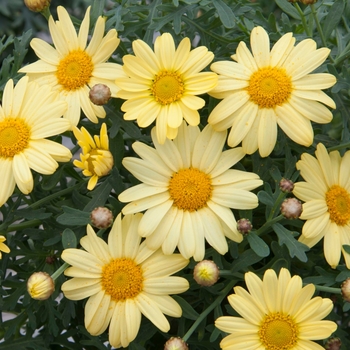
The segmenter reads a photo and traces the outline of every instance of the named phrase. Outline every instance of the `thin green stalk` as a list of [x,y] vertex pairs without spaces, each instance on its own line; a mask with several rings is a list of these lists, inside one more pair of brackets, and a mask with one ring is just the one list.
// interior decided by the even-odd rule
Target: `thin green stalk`
[[38,225],[42,224],[42,220],[36,219],[33,220],[25,221],[17,224],[13,224],[8,226],[7,228],[7,232],[9,232],[21,230],[26,228],[38,226]]
[[49,20],[49,19],[51,15],[51,13],[48,5],[44,10],[41,11],[41,14],[47,19],[45,20]]
[[[321,38],[321,39],[323,46],[327,47],[327,43],[324,35],[323,30],[320,24],[316,11],[314,4],[310,4],[311,12],[316,23],[317,29]],[[333,60],[331,56],[329,56],[330,61],[333,63]]]
[[293,4],[298,12],[301,18],[304,29],[307,34],[311,39],[312,37],[312,32],[309,27],[306,21],[306,17],[305,17],[304,13],[300,7],[298,3],[293,3]]
[[70,266],[69,264],[65,262],[65,263],[52,274],[51,277],[54,281]]
[[341,294],[341,289],[339,288],[327,287],[325,286],[315,285],[316,290],[330,293],[335,294]]
[[280,193],[273,206],[267,219],[267,223],[268,222],[273,219],[276,213],[277,212],[281,209],[280,208],[282,201],[284,198],[286,194],[284,192],[280,192]]
[[284,219],[285,217],[282,215],[280,215],[268,221],[256,231],[255,232],[258,236],[265,232],[266,231],[274,224]]
[[197,319],[186,333],[182,339],[186,342],[204,319],[215,307],[219,305],[236,283],[237,282],[236,280],[232,280],[220,293],[214,302],[206,309],[201,313]]

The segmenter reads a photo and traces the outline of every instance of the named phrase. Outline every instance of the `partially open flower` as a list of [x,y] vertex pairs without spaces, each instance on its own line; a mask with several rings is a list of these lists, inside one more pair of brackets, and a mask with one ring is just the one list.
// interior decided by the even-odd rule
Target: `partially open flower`
[[89,92],[89,97],[90,101],[96,105],[103,105],[107,103],[110,100],[111,96],[111,92],[110,88],[107,85],[103,84],[97,84],[93,86]]
[[209,260],[204,260],[196,264],[193,274],[195,280],[199,285],[204,286],[210,286],[214,285],[217,281],[219,277],[219,269],[217,265],[213,261]]
[[1,252],[9,253],[10,251],[10,250],[6,244],[2,242],[6,241],[6,238],[2,235],[0,235],[0,259],[2,258],[2,254]]
[[298,219],[302,212],[302,205],[300,201],[295,198],[288,198],[283,201],[283,202],[281,206],[281,212],[284,217],[288,219]]
[[188,346],[184,340],[179,337],[172,337],[165,343],[164,348],[164,350],[187,350],[189,349]]
[[50,275],[48,273],[44,272],[34,272],[29,278],[27,282],[27,290],[29,294],[33,299],[40,300],[45,300],[49,298],[51,296],[55,289],[54,282]]
[[51,0],[24,0],[24,2],[27,8],[31,11],[36,12],[40,12],[44,10],[50,6],[50,4]]
[[341,292],[342,296],[345,301],[350,302],[350,278],[348,278],[342,283],[341,288]]
[[91,212],[90,217],[91,222],[93,226],[99,229],[104,229],[109,227],[112,225],[114,217],[113,218],[113,213],[108,208],[104,207],[97,207]]

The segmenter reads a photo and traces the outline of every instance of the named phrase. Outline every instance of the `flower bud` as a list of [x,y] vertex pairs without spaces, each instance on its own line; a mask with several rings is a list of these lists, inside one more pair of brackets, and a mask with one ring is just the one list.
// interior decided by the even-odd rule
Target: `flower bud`
[[248,219],[243,218],[237,221],[237,229],[241,234],[246,235],[251,231],[253,227],[249,219]]
[[341,292],[342,296],[345,301],[350,302],[350,277],[349,277],[342,283],[341,288]]
[[50,4],[51,0],[24,0],[24,2],[26,6],[30,11],[37,12],[41,12],[50,6]]
[[300,2],[306,5],[309,5],[314,4],[318,1],[316,0],[300,0]]
[[91,89],[89,93],[89,97],[92,103],[96,105],[103,105],[107,103],[111,97],[111,91],[109,87],[103,84],[95,84]]
[[187,350],[189,349],[188,346],[184,340],[179,337],[172,337],[165,343],[164,348],[164,350]]
[[195,280],[199,285],[204,286],[210,286],[214,285],[217,281],[219,277],[219,269],[217,265],[212,261],[208,260],[204,260],[198,263],[197,263],[194,269],[193,275]]
[[55,289],[54,282],[50,275],[45,272],[34,272],[29,278],[27,282],[27,290],[29,294],[33,299],[40,300],[45,300],[49,298],[51,296]]
[[109,227],[113,224],[113,220],[114,218],[112,212],[108,208],[104,207],[97,207],[91,212],[90,216],[91,224],[95,227],[99,229],[104,229]]
[[328,339],[325,345],[325,349],[328,350],[339,350],[341,347],[341,342],[340,338],[335,337],[333,338]]
[[302,205],[300,201],[295,198],[288,198],[283,201],[283,202],[280,209],[283,216],[288,219],[298,219],[302,212]]
[[294,187],[294,182],[288,179],[282,178],[280,181],[279,186],[282,192],[284,192],[289,193],[293,191]]

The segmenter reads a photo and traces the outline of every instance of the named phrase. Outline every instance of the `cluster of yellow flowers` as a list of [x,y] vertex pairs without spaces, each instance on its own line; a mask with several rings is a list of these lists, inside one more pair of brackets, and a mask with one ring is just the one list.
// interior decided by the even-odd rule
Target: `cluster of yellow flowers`
[[[6,84],[0,115],[0,175],[5,183],[0,190],[0,206],[12,195],[16,184],[25,195],[33,190],[33,179],[30,169],[42,174],[52,174],[61,162],[68,162],[72,156],[68,148],[46,138],[72,130],[82,149],[80,161],[75,160],[74,165],[90,178],[87,189],[92,190],[100,177],[108,174],[113,166],[113,157],[110,151],[106,123],[102,125],[100,136],[92,137],[85,128],[77,129],[81,112],[93,123],[106,116],[105,109],[88,98],[91,88],[99,84],[106,86],[112,97],[126,100],[121,107],[125,120],[134,121],[143,128],[155,123],[151,133],[154,148],[137,141],[132,146],[138,157],[124,157],[123,166],[141,182],[119,194],[119,200],[127,204],[114,222],[107,243],[97,236],[90,226],[80,242],[83,249],[65,249],[61,258],[71,265],[64,273],[71,278],[63,284],[62,290],[67,298],[74,300],[89,298],[85,307],[85,326],[92,335],[99,335],[110,326],[109,341],[115,347],[126,347],[138,334],[142,313],[165,333],[170,327],[165,315],[180,317],[182,312],[178,303],[168,295],[186,291],[190,287],[186,279],[171,275],[186,267],[191,257],[198,262],[205,257],[205,240],[222,255],[228,251],[227,238],[236,242],[243,241],[232,209],[255,209],[258,205],[258,198],[252,191],[263,184],[257,174],[230,169],[246,155],[258,151],[261,157],[269,156],[276,145],[278,125],[293,142],[310,147],[314,138],[311,122],[328,123],[333,119],[328,107],[335,108],[335,102],[321,90],[335,85],[336,77],[327,73],[309,74],[325,61],[330,51],[326,48],[317,49],[315,41],[307,38],[296,45],[292,33],[284,34],[270,50],[269,36],[262,27],[255,27],[251,33],[251,52],[242,41],[230,61],[219,61],[210,65],[211,72],[203,71],[215,58],[204,45],[191,49],[190,38],[184,38],[176,48],[172,36],[166,32],[155,39],[154,52],[142,39],[132,42],[133,54],[123,56],[123,65],[107,62],[120,43],[114,28],[105,35],[105,18],[98,17],[89,44],[90,7],[86,12],[78,34],[65,8],[57,7],[59,21],[49,17],[49,27],[54,47],[39,39],[33,39],[31,45],[39,60],[20,69],[26,76],[20,79],[15,88],[12,79]],[[245,278],[249,293],[239,286],[229,298],[230,305],[243,317],[221,317],[215,322],[218,328],[232,334],[221,342],[222,349],[244,348],[291,349],[323,349],[311,340],[327,338],[336,328],[336,323],[322,320],[332,309],[331,300],[318,297],[311,299],[314,292],[313,285],[303,286],[299,276],[291,277],[287,269],[282,269],[278,277],[273,270],[267,270],[262,281],[254,273],[247,273]],[[294,194],[304,202],[301,219],[306,220],[300,240],[311,247],[324,237],[326,261],[334,268],[339,264],[341,250],[350,269],[350,257],[341,246],[350,243],[350,184],[348,174],[350,166],[350,151],[341,158],[338,151],[328,154],[323,144],[318,144],[316,158],[304,153],[297,167],[305,181],[295,183]],[[200,131],[200,110],[206,101],[198,96],[206,93],[221,100],[211,112],[204,128]],[[223,151],[226,142],[230,148]],[[1,241],[0,249],[6,251]],[[181,254],[174,254],[176,247]]]

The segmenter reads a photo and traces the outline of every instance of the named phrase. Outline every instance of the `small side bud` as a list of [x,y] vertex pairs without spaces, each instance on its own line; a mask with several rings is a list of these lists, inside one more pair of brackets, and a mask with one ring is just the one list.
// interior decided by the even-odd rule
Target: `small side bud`
[[209,260],[204,260],[198,263],[197,263],[194,269],[193,275],[195,280],[199,285],[204,286],[211,286],[215,284],[219,278],[219,269],[218,267],[213,261]]
[[350,278],[348,278],[342,283],[341,288],[341,293],[344,301],[350,302]]
[[26,6],[30,11],[37,12],[41,12],[49,7],[50,5],[51,0],[24,0],[24,2]]
[[283,201],[283,202],[280,209],[283,216],[288,219],[298,219],[302,212],[302,205],[300,201],[295,198],[288,198]]
[[97,207],[91,212],[90,217],[91,222],[93,226],[99,229],[104,229],[110,227],[113,223],[114,218],[112,212],[108,208],[104,207]]
[[328,350],[339,350],[341,347],[341,342],[340,338],[335,337],[333,338],[328,339],[325,345],[325,349]]
[[249,234],[253,227],[249,219],[241,218],[243,219],[238,220],[237,223],[237,229],[241,234],[245,235]]
[[318,1],[316,0],[298,0],[305,5],[311,5],[316,3]]
[[164,348],[164,350],[187,350],[189,349],[187,344],[184,340],[179,337],[172,337],[165,343]]
[[29,294],[33,299],[38,300],[45,300],[49,298],[51,296],[55,289],[54,282],[50,275],[45,272],[34,272],[29,278],[27,282],[27,290]]
[[109,87],[103,84],[95,84],[91,89],[89,93],[89,97],[92,103],[93,103],[100,106],[105,104],[110,100],[111,96],[111,91]]
[[284,192],[289,193],[293,191],[294,187],[294,182],[288,179],[282,178],[280,181],[279,186],[282,192]]

